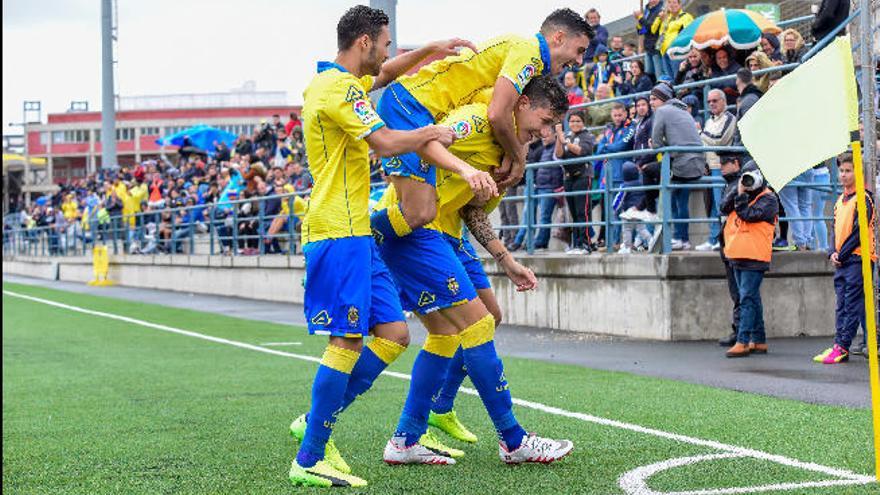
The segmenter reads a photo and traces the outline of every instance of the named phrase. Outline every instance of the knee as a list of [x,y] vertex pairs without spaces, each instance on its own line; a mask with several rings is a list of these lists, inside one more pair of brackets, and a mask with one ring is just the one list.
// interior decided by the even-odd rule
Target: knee
[[408,332],[405,333],[384,338],[395,343],[405,348],[407,348],[410,344],[410,336]]

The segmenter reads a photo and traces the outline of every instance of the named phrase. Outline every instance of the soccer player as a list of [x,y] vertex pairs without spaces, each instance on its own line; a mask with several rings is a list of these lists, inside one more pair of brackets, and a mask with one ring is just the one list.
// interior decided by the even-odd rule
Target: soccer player
[[[366,391],[386,365],[402,353],[408,343],[408,333],[395,286],[376,249],[371,233],[368,208],[369,194],[369,147],[382,156],[391,156],[412,151],[434,140],[442,148],[452,143],[455,135],[449,127],[428,126],[409,132],[390,130],[376,113],[367,98],[367,92],[393,80],[424,57],[433,53],[450,53],[468,43],[458,39],[434,43],[386,62],[390,39],[387,16],[380,10],[357,5],[345,13],[337,26],[339,52],[334,62],[318,62],[318,72],[304,93],[303,117],[307,151],[315,181],[302,229],[306,265],[305,312],[310,334],[329,335],[329,342],[314,380],[311,407],[307,421],[303,420],[302,443],[288,475],[292,483],[310,486],[366,486],[366,481],[351,475],[348,466],[326,447],[337,415],[354,397]],[[451,163],[458,166],[458,173],[469,166],[456,157]],[[375,336],[365,350],[362,340],[369,332]]]
[[[395,433],[386,446],[383,459],[390,464],[455,464],[453,457],[449,451],[428,448],[419,442],[426,431],[432,399],[440,390],[451,362],[460,346],[462,359],[500,438],[499,454],[505,463],[541,462],[548,463],[567,455],[572,449],[571,441],[557,441],[528,434],[518,423],[512,411],[512,401],[502,364],[496,353],[493,338],[496,320],[479,297],[469,274],[456,252],[461,243],[459,211],[473,199],[473,195],[458,185],[444,186],[444,181],[457,179],[447,174],[438,174],[440,214],[428,227],[417,229],[405,237],[386,237],[381,234],[392,220],[381,212],[397,203],[396,185],[389,188],[371,219],[380,251],[398,286],[403,307],[418,314],[429,334],[413,366],[411,386]],[[524,145],[539,135],[541,128],[557,123],[568,107],[566,92],[553,77],[548,75],[532,78],[517,99],[513,112],[518,144]],[[468,157],[469,164],[486,169],[501,162],[503,149],[495,140],[488,117],[490,103],[473,103],[456,109],[440,122],[456,130],[456,141],[448,150],[459,156]],[[522,291],[535,287],[534,274],[509,258],[501,242],[491,243],[493,254]],[[481,240],[490,240],[481,231]]]
[[[567,66],[579,66],[594,31],[582,16],[569,9],[559,9],[549,15],[534,38],[525,38],[515,35],[505,35],[487,41],[475,50],[465,48],[460,54],[436,61],[421,68],[416,74],[401,77],[387,88],[377,106],[378,113],[391,129],[413,129],[441,121],[455,108],[466,104],[484,88],[495,88],[488,107],[487,121],[505,154],[495,176],[504,178],[498,185],[504,187],[517,183],[524,172],[526,148],[518,140],[513,118],[514,108],[523,89],[533,77],[543,74],[559,75]],[[383,168],[400,196],[399,204],[390,206],[383,215],[396,218],[393,229],[381,233],[386,236],[402,236],[430,222],[437,213],[435,190],[436,180],[435,164],[442,168],[448,168],[439,163],[441,147],[430,143],[414,152],[383,160]]]

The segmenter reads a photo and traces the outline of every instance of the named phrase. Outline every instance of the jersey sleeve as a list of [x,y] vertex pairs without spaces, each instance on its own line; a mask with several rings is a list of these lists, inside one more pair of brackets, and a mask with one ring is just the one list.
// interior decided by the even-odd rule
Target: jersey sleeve
[[519,42],[513,44],[510,48],[502,64],[501,71],[498,77],[504,77],[511,81],[519,94],[521,94],[526,85],[532,78],[541,73],[541,66],[540,58],[536,56],[535,52],[536,48],[532,44],[525,42]]
[[[459,107],[448,114],[439,124],[451,127],[457,137],[448,150],[459,158],[480,169],[487,170],[486,164],[476,164],[471,162],[476,155],[481,155],[498,147],[495,143],[488,120],[488,105],[484,103],[475,103]],[[495,163],[488,166],[496,166],[500,163]]]
[[326,113],[345,133],[357,139],[362,139],[386,125],[374,109],[362,82],[365,78],[359,80],[351,77],[341,79],[329,89],[326,99]]

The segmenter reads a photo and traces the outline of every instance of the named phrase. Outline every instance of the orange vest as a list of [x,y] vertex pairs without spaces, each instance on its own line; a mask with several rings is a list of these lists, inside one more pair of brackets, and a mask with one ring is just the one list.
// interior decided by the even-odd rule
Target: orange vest
[[[842,247],[844,243],[852,234],[857,216],[857,201],[855,195],[848,201],[844,201],[845,193],[838,198],[834,210],[835,251],[839,251]],[[875,245],[874,228],[876,221],[876,207],[869,222],[869,243],[871,247],[871,257],[872,261],[877,261],[878,257],[875,251]],[[861,256],[861,247],[859,246],[852,252],[857,255]]]
[[[734,210],[728,217],[723,232],[725,244],[724,253],[725,257],[732,260],[740,259],[760,261],[769,263],[771,261],[772,249],[776,220],[772,223],[762,221],[753,223],[742,221]],[[771,193],[766,188],[762,193],[756,196],[748,205],[752,206],[761,196]]]

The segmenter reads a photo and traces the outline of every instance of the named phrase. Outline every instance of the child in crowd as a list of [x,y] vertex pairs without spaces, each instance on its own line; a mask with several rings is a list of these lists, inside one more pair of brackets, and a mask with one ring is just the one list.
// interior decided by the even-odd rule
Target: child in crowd
[[[836,333],[833,346],[822,353],[814,357],[814,361],[825,364],[837,364],[849,360],[850,347],[860,325],[865,328],[865,314],[862,269],[862,251],[860,245],[860,235],[855,188],[855,177],[853,171],[853,159],[851,154],[847,153],[838,158],[839,179],[844,190],[835,204],[830,259],[835,268],[834,285],[837,299],[836,312]],[[876,263],[877,257],[874,240],[874,226],[876,222],[876,215],[871,192],[866,193],[869,240],[871,261]]]
[[[639,215],[635,213],[640,211],[640,207],[644,203],[645,195],[644,191],[629,191],[623,190],[615,198],[615,210],[619,213],[621,219],[626,220],[622,227],[622,245],[619,251],[620,254],[629,254],[634,250],[643,251],[648,249],[653,239],[645,224],[635,219]],[[623,181],[622,188],[642,187],[642,180],[638,167],[632,161],[627,161],[622,165]],[[637,236],[633,244],[633,230]]]

